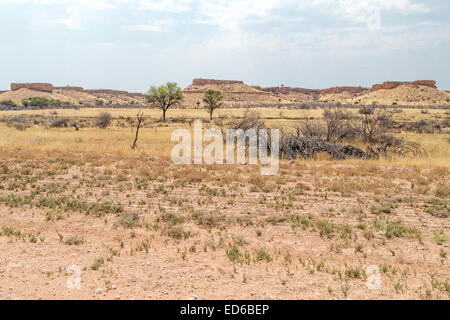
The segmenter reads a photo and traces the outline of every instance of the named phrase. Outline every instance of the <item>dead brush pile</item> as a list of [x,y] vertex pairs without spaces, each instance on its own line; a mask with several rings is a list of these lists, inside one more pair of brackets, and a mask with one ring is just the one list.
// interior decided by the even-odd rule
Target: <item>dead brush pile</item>
[[330,154],[333,159],[341,160],[349,158],[368,159],[372,157],[371,152],[365,152],[359,148],[351,145],[340,145],[326,142],[317,137],[306,137],[304,136],[300,137],[289,134],[283,134],[280,140],[280,153],[284,159],[295,159],[297,158],[314,159],[318,153],[326,152]]
[[25,115],[13,115],[9,116],[5,116],[0,120],[8,126],[14,127],[15,128],[19,130],[24,130],[30,127],[31,125],[30,120],[29,122]]

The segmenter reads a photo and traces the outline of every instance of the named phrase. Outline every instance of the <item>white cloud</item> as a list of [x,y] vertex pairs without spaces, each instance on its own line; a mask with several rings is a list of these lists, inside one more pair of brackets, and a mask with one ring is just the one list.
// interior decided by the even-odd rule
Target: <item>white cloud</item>
[[162,11],[168,12],[179,13],[190,10],[191,0],[156,0],[158,1],[152,0],[139,0],[138,7],[139,10]]
[[376,8],[382,11],[417,12],[429,12],[430,10],[427,4],[421,3],[414,3],[409,0],[300,0],[297,7],[302,8],[316,6],[328,6],[332,8],[330,12],[335,15],[350,19],[355,22],[364,23],[367,19],[367,10],[370,8]]
[[117,44],[116,43],[108,42],[97,42],[99,43],[95,43],[94,45],[101,48],[105,48],[109,49],[112,48],[116,48],[117,46]]
[[81,24],[81,13],[79,8],[77,7],[68,7],[66,11],[68,15],[66,18],[62,18],[50,20],[50,23],[58,24],[63,26],[70,30],[80,30],[82,29]]
[[173,20],[157,20],[151,23],[147,24],[139,24],[130,26],[126,26],[124,27],[126,30],[135,31],[160,32],[167,32],[168,27],[172,25],[173,24]]
[[270,15],[270,11],[282,5],[280,0],[231,0],[223,1],[225,0],[213,1],[204,0],[200,2],[200,18],[196,20],[197,22],[219,26],[224,29],[236,29],[244,22],[248,19],[253,17],[262,18],[266,18]]

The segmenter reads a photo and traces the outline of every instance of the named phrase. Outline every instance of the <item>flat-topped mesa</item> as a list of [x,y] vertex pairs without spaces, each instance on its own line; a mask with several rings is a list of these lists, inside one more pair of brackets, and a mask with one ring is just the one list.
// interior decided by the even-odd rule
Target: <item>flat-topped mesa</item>
[[371,90],[374,91],[385,89],[386,90],[393,89],[401,85],[405,85],[406,84],[416,86],[426,86],[437,89],[436,82],[437,81],[431,80],[418,80],[416,81],[409,82],[393,81],[388,81],[384,82],[381,84],[377,84],[373,85]]
[[244,82],[243,81],[231,80],[224,80],[206,79],[194,79],[192,83],[193,86],[197,86],[214,85],[225,85],[240,84],[244,84]]
[[305,94],[309,95],[328,94],[337,94],[345,92],[350,92],[348,93],[356,94],[361,93],[368,90],[362,87],[353,87],[348,86],[344,87],[337,87],[322,89],[308,89],[302,88],[280,87],[276,87],[260,88],[261,90],[278,94],[288,94],[292,92]]
[[142,93],[130,92],[121,90],[103,89],[89,89],[83,91],[86,92],[86,93],[94,95],[104,94],[111,95],[122,95],[127,96],[132,98],[143,97],[144,97],[144,94]]
[[120,90],[102,89],[89,89],[84,91],[90,94],[102,94],[119,95],[128,95],[129,93],[130,92]]
[[350,92],[348,93],[356,94],[361,93],[368,90],[362,87],[357,87],[345,86],[343,87],[335,87],[319,90],[321,94],[337,94],[345,92]]
[[142,93],[131,92],[131,93],[126,94],[131,97],[142,97],[146,96]]
[[54,88],[52,84],[46,83],[11,83],[11,90],[14,91],[24,88],[37,91],[41,91],[45,92],[52,93]]
[[54,89],[70,90],[73,91],[84,92],[84,88],[83,87],[75,86],[63,86],[61,87],[54,87]]

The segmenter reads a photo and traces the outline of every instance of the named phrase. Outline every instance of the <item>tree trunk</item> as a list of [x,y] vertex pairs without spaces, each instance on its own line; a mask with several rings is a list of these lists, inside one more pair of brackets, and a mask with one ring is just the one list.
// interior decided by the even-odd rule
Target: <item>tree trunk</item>
[[212,117],[213,111],[211,108],[210,113],[210,121],[212,121]]
[[143,122],[143,113],[138,112],[137,116],[137,120],[136,133],[134,141],[131,148],[134,149],[136,148],[136,146],[138,138],[139,130]]
[[163,109],[163,121],[167,120],[166,119],[166,111],[167,110]]

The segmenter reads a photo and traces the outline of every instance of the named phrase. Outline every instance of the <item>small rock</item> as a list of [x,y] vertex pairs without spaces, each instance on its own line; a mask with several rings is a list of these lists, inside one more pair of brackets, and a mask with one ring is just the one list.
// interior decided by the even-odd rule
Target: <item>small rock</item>
[[192,295],[189,299],[190,300],[197,300],[197,296],[196,295]]
[[113,285],[111,286],[112,290],[118,289],[117,288],[117,286],[115,285]]
[[116,296],[115,299],[116,300],[120,300],[120,296]]
[[104,291],[100,288],[99,288],[95,291],[96,294],[100,294]]

